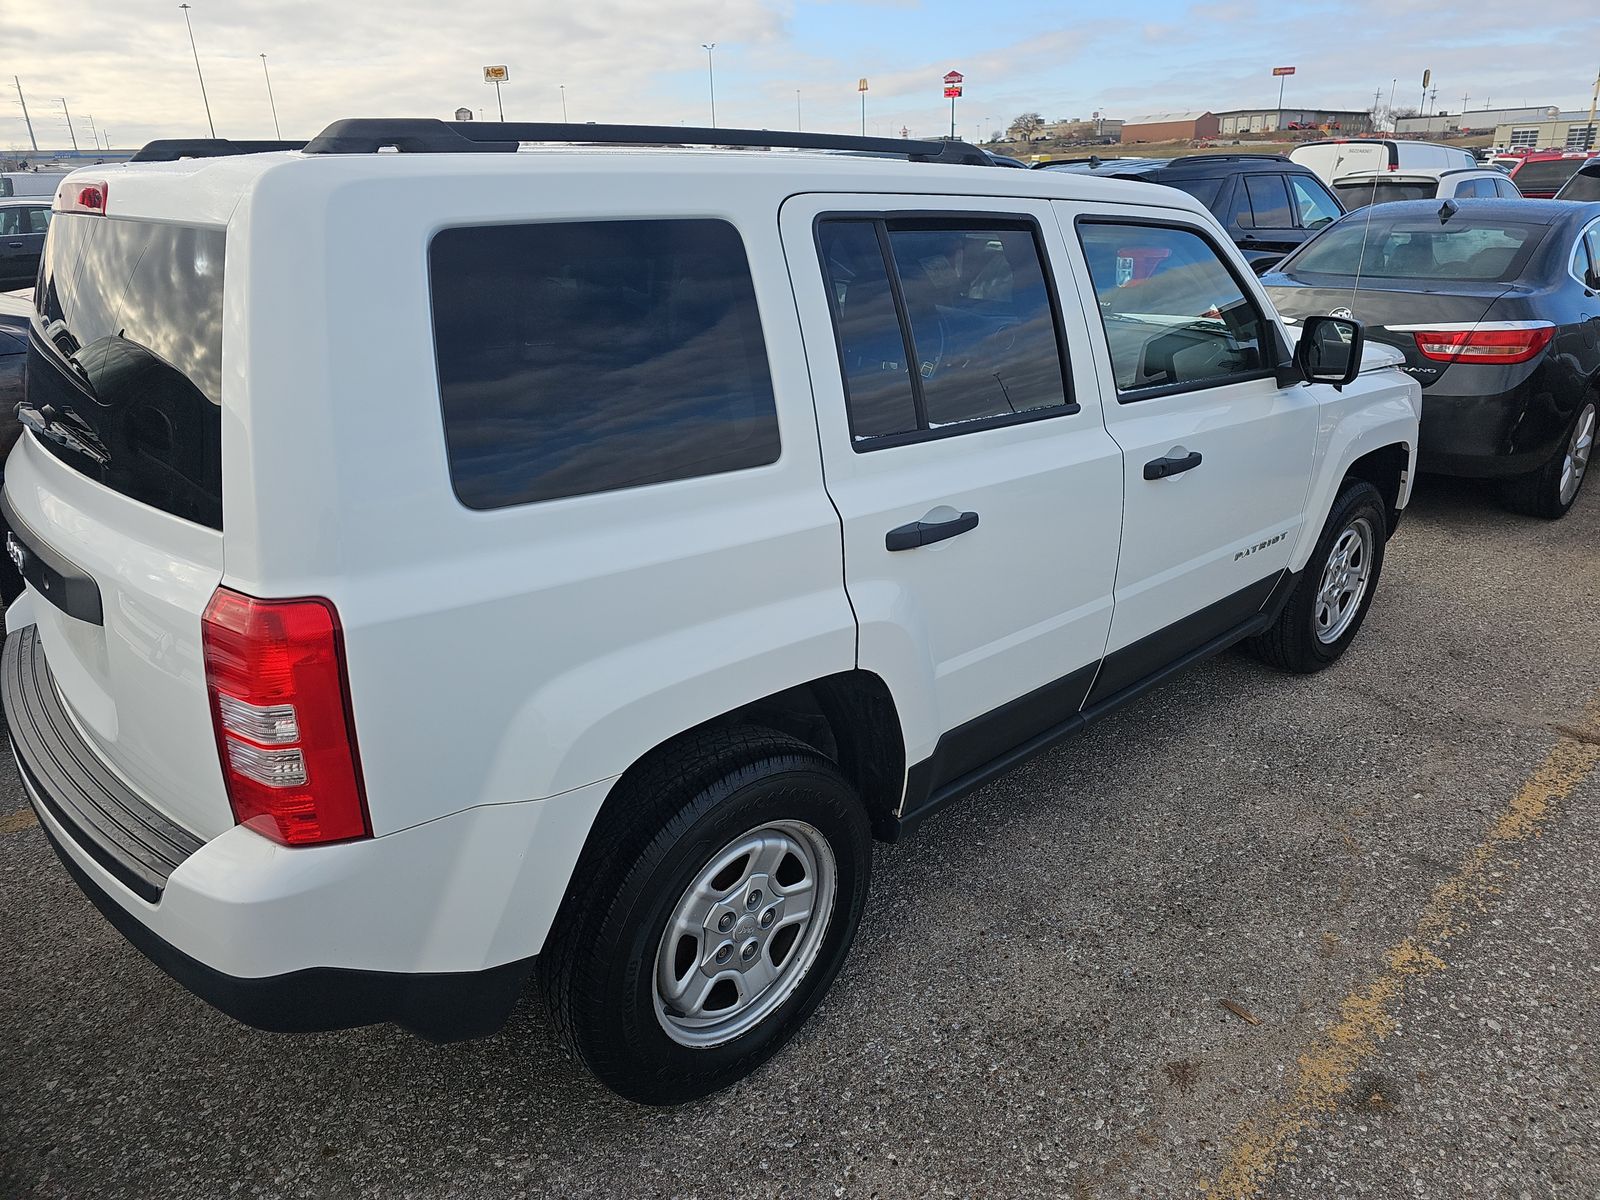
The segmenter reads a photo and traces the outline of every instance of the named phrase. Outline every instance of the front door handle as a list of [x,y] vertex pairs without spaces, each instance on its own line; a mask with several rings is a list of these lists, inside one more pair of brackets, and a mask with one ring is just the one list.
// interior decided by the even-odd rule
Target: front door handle
[[19,249],[23,248],[23,243],[19,241],[17,242],[8,242],[8,248]]
[[1143,470],[1143,477],[1147,480],[1158,480],[1194,469],[1202,463],[1202,455],[1197,450],[1183,456],[1157,458],[1145,464]]
[[885,538],[886,549],[891,552],[912,549],[954,537],[977,527],[980,518],[976,512],[968,511],[948,520],[935,522],[912,522],[888,531]]

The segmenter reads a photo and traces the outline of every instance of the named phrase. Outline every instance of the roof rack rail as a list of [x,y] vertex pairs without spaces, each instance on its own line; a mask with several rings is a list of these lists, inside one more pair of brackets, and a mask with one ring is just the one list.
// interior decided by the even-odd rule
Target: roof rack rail
[[1178,156],[1169,161],[1173,163],[1184,162],[1196,162],[1250,160],[1290,161],[1287,155],[1273,152],[1242,152],[1237,153],[1203,154]]
[[139,150],[130,161],[135,162],[170,162],[185,158],[208,158],[304,149],[307,144],[303,141],[232,141],[225,139],[197,139],[159,139],[148,143]]
[[961,140],[915,140],[767,130],[541,122],[450,122],[428,118],[406,119],[359,118],[336,121],[305,146],[306,154],[370,154],[390,147],[404,153],[513,152],[524,142],[653,146],[771,147],[843,151],[908,158],[912,161],[990,166],[987,157],[975,147]]

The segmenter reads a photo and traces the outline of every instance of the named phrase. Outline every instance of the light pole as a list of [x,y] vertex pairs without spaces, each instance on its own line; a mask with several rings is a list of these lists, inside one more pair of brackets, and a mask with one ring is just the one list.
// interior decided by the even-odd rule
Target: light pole
[[1397,78],[1392,79],[1388,110],[1388,121],[1391,132],[1396,128],[1394,117],[1394,100],[1395,88],[1397,84]]
[[63,96],[56,101],[62,106],[64,114],[73,146],[75,152],[79,150],[71,120],[69,111],[66,100]]
[[94,123],[92,115],[86,114],[86,118],[91,128],[91,135],[94,141],[95,146],[97,150],[101,149],[99,136]]
[[187,3],[182,3],[178,6],[183,11],[192,51],[199,81],[211,136],[216,137],[214,125],[209,107],[209,102],[205,87],[189,15],[189,10],[191,6]]
[[28,129],[32,146],[34,153],[38,152],[37,141],[20,84],[20,79],[14,75],[14,82],[23,114],[25,123]]
[[710,98],[711,128],[716,128],[714,73],[714,50],[717,43],[706,43],[701,45],[708,55],[708,78]]
[[558,85],[560,94],[563,122],[568,124],[569,120],[564,85]]
[[265,81],[274,122],[275,134],[278,139],[282,140],[270,79],[270,74],[268,70],[267,55],[263,51],[260,56],[262,63]]

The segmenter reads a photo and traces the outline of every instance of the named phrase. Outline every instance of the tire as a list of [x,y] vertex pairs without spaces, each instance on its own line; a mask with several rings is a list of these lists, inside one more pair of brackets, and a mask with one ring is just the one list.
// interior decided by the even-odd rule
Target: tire
[[[745,727],[688,734],[623,779],[591,836],[535,971],[543,998],[561,1042],[607,1087],[626,1099],[649,1105],[673,1105],[706,1096],[746,1076],[782,1047],[820,1002],[849,953],[867,894],[871,863],[870,825],[860,799],[832,762],[811,746],[773,730]],[[689,981],[681,1000],[668,1002],[662,971]],[[690,1011],[695,995],[716,974],[721,978]],[[797,918],[805,894],[812,896],[810,921]],[[667,938],[669,919],[678,930],[692,926],[696,933]],[[741,858],[733,857],[746,844],[758,846]],[[762,988],[765,971],[776,979]]]
[[1538,471],[1509,480],[1501,488],[1502,501],[1509,510],[1520,514],[1554,520],[1565,516],[1577,499],[1594,451],[1597,421],[1595,401],[1591,400],[1581,406],[1568,430],[1561,449]]
[[[1340,657],[1359,632],[1377,588],[1387,539],[1386,510],[1382,496],[1371,483],[1348,478],[1338,495],[1306,567],[1273,627],[1249,642],[1250,648],[1265,662],[1280,669],[1298,673],[1313,673],[1330,665]],[[1352,537],[1361,547],[1359,555],[1352,556],[1353,568],[1338,568],[1344,572],[1337,600],[1323,592],[1336,582],[1330,577],[1330,560],[1349,551]],[[1360,570],[1365,559],[1359,589],[1344,587],[1351,582],[1349,569]]]

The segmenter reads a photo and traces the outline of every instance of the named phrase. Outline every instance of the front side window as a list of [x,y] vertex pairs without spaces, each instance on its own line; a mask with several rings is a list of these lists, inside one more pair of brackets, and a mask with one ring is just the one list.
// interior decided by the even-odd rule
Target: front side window
[[743,244],[734,226],[718,219],[561,222],[452,228],[435,235],[429,250],[434,332],[450,474],[457,496],[471,509],[491,509],[740,470],[776,462],[780,447],[774,397],[754,289]]
[[1343,214],[1337,202],[1318,181],[1308,176],[1292,175],[1287,177],[1301,226],[1307,229],[1319,229],[1339,218]]
[[1052,414],[1069,408],[1054,306],[1034,228],[1024,220],[942,218],[828,219],[819,226],[819,247],[833,311],[854,445],[865,450],[877,439],[970,430],[1013,417]]
[[1257,229],[1286,229],[1292,227],[1293,221],[1290,215],[1289,198],[1281,175],[1246,175],[1244,179],[1253,217],[1251,224]]
[[1269,364],[1266,321],[1212,245],[1194,231],[1165,226],[1128,225],[1085,221],[1079,223],[1079,235],[1088,263],[1107,339],[1118,389],[1125,393],[1151,388],[1219,383],[1260,372]]

